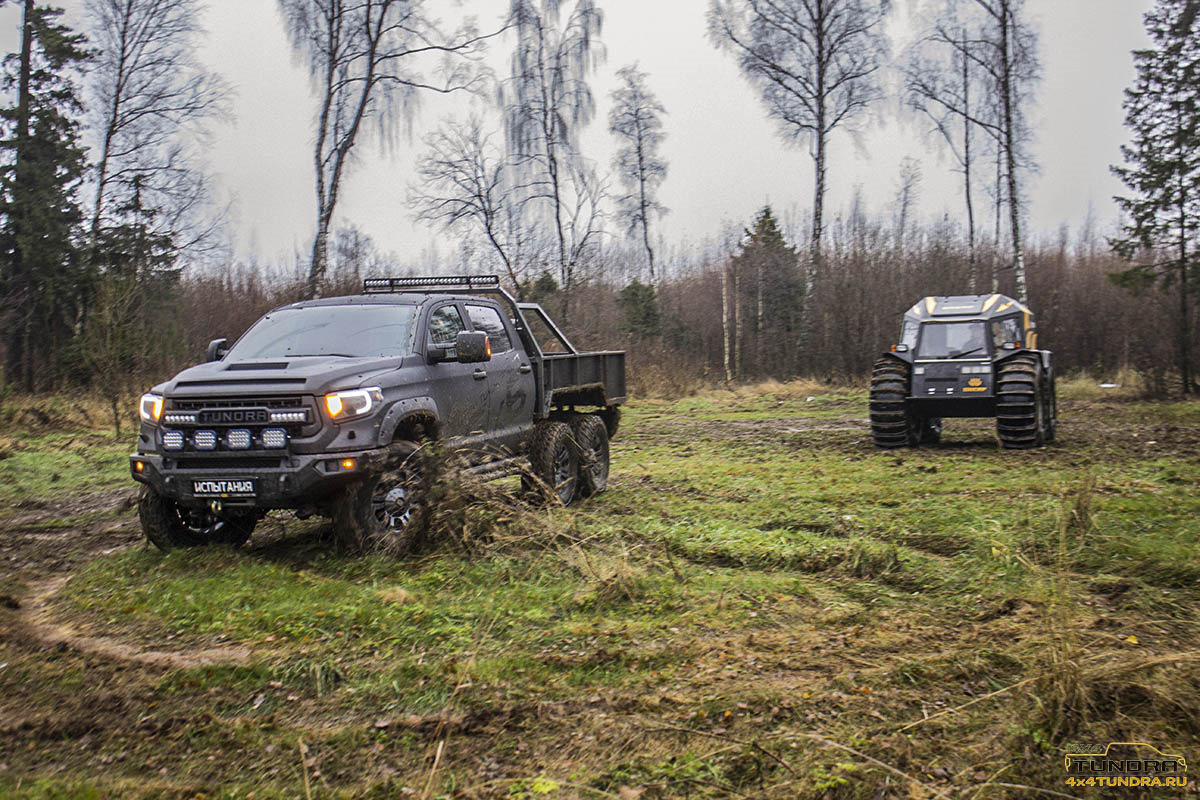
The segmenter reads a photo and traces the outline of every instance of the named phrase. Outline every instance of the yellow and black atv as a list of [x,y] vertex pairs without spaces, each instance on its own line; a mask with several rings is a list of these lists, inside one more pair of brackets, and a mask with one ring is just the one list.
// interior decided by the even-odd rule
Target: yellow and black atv
[[900,340],[876,361],[871,379],[869,406],[873,442],[883,449],[939,442],[944,417],[995,417],[997,438],[1003,448],[1031,449],[1054,439],[1057,415],[1054,377],[1050,351],[1037,349],[1037,331],[1029,308],[1001,294],[925,297],[905,312]]

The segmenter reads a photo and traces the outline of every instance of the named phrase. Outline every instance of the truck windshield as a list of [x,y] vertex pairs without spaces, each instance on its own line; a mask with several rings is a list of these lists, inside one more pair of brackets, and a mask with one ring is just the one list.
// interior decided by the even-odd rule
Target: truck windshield
[[985,323],[979,320],[971,322],[935,323],[926,323],[922,326],[917,354],[917,358],[932,359],[951,359],[967,357],[988,357]]
[[266,315],[253,325],[238,341],[227,356],[228,360],[242,360],[315,356],[368,357],[394,357],[406,355],[410,350],[410,337],[415,311],[415,305],[373,305],[320,306],[282,309]]

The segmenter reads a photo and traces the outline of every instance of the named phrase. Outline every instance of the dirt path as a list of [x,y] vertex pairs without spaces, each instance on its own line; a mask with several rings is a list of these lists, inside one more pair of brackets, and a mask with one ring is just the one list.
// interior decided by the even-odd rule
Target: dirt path
[[[14,515],[0,520],[0,617],[7,639],[29,646],[69,649],[122,662],[132,662],[174,669],[245,663],[252,655],[246,647],[220,647],[174,650],[148,649],[111,637],[92,635],[75,627],[56,606],[55,601],[74,573],[89,560],[129,548],[144,546],[133,509],[137,494],[129,492],[81,498],[56,506],[36,503]],[[64,517],[83,515],[96,521],[79,525],[62,524]]]

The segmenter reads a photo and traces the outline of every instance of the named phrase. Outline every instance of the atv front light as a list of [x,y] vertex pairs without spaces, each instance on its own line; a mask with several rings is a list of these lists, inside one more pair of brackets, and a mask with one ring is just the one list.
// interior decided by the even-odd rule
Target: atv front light
[[369,414],[381,403],[383,398],[381,389],[377,386],[368,388],[339,391],[325,396],[325,407],[331,419],[339,422],[351,419],[360,418]]
[[164,400],[162,396],[152,393],[146,393],[141,398],[139,406],[139,413],[142,420],[149,423],[156,423],[161,419],[164,404]]

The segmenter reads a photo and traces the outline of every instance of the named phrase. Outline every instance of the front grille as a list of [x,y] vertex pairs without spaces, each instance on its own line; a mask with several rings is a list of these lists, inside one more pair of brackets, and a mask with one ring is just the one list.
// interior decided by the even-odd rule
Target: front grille
[[175,461],[175,468],[180,469],[224,469],[229,470],[261,468],[273,469],[282,467],[282,459],[278,458],[258,457],[244,457],[242,458],[183,458]]
[[248,397],[232,399],[212,399],[206,398],[184,399],[168,399],[168,410],[187,411],[198,411],[204,409],[229,408],[264,407],[272,409],[288,409],[303,408],[305,405],[302,397],[296,396],[276,396],[272,397]]

